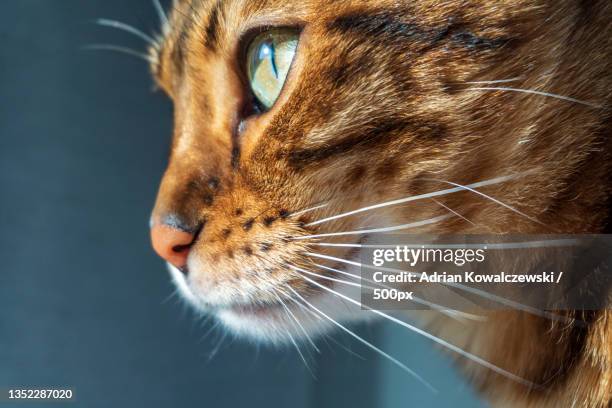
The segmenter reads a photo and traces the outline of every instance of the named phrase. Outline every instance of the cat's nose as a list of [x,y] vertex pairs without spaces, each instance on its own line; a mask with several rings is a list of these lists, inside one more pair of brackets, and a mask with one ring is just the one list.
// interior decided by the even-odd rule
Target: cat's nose
[[190,233],[166,224],[153,224],[150,233],[153,248],[161,258],[168,262],[179,269],[183,269],[186,265],[191,245],[194,241],[196,234]]

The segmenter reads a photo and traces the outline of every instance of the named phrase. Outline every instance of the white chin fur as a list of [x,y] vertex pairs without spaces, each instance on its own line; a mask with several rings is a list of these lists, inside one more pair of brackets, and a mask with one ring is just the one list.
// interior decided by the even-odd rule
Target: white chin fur
[[[309,312],[290,301],[286,300],[287,306],[298,321],[300,325],[280,306],[261,313],[255,314],[241,312],[231,309],[207,310],[199,300],[198,296],[194,294],[183,273],[168,263],[168,268],[181,296],[200,312],[212,312],[227,330],[239,336],[258,342],[277,344],[290,342],[291,338],[302,341],[306,339],[306,333],[312,338],[338,327],[326,317],[313,310]],[[311,304],[330,318],[343,325],[347,322],[371,318],[371,314],[327,291],[305,299]],[[360,300],[360,289],[356,287],[342,284],[334,284],[333,290],[358,301]],[[359,275],[359,269],[349,272]]]
[[167,267],[171,275],[173,281],[177,288],[178,292],[182,297],[199,310],[201,309],[201,305],[199,304],[198,300],[191,290],[188,284],[184,274],[178,269],[169,263],[166,263]]

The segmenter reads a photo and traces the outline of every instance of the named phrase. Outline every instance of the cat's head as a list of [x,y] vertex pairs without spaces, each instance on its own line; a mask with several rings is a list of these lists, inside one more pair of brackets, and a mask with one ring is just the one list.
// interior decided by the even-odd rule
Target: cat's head
[[312,332],[334,324],[324,316],[344,320],[354,313],[333,291],[358,299],[359,288],[339,281],[360,282],[345,274],[360,275],[354,254],[365,230],[384,228],[413,233],[542,232],[545,225],[562,232],[597,230],[604,214],[593,212],[594,203],[605,204],[607,192],[595,188],[604,167],[584,165],[596,154],[599,110],[606,99],[605,63],[600,68],[577,62],[596,55],[596,38],[583,42],[583,3],[556,1],[374,1],[183,0],[175,3],[159,46],[151,49],[155,79],[175,103],[175,128],[171,154],[152,217],[153,246],[171,265],[172,274],[183,295],[198,308],[215,314],[232,330],[255,338],[277,340],[300,333],[292,315]]

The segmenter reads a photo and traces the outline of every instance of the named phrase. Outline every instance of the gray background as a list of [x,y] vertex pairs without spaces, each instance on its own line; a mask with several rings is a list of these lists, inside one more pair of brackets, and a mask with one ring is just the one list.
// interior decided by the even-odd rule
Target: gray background
[[128,35],[87,23],[95,17],[108,17],[128,22],[149,31],[158,26],[152,5],[148,0],[5,0],[1,2],[0,47],[0,283],[0,387],[68,387],[75,390],[77,400],[72,406],[95,407],[322,407],[472,406],[477,402],[444,357],[423,340],[401,329],[378,324],[358,328],[358,332],[410,365],[441,391],[436,396],[399,369],[345,337],[336,335],[335,340],[363,356],[360,360],[336,345],[320,344],[324,354],[313,357],[315,380],[292,350],[272,350],[226,338],[216,355],[210,358],[223,335],[218,330],[203,338],[210,326],[183,309],[175,297],[168,299],[173,289],[162,264],[149,247],[147,221],[165,161],[171,132],[171,105],[162,94],[154,93],[144,62],[112,53],[79,51],[81,44],[104,42],[142,48],[142,43]]

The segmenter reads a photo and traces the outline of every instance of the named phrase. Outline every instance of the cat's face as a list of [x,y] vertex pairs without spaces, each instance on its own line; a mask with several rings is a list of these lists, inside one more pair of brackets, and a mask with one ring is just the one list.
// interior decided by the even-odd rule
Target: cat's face
[[[316,331],[332,324],[329,320],[309,314],[297,294],[334,319],[348,319],[358,307],[342,302],[330,289],[358,299],[359,288],[332,280],[355,281],[340,272],[359,275],[354,246],[328,246],[324,244],[358,244],[367,233],[335,234],[402,225],[405,232],[531,232],[540,227],[532,218],[545,222],[549,202],[559,190],[554,180],[564,177],[564,163],[551,169],[548,152],[554,140],[561,152],[572,141],[552,139],[556,127],[569,112],[588,115],[588,107],[562,100],[488,89],[494,87],[535,88],[551,79],[551,61],[565,51],[554,47],[566,33],[565,17],[553,14],[558,2],[493,1],[362,1],[186,0],[176,2],[160,48],[151,51],[158,62],[152,68],[159,84],[172,98],[175,108],[175,128],[170,161],[161,185],[152,219],[154,247],[172,264],[173,277],[184,296],[200,309],[215,313],[229,328],[252,337],[274,340],[301,333],[288,313],[294,313],[308,330]],[[366,206],[447,189],[494,179],[481,190],[507,206],[469,190],[412,200],[328,219]],[[576,95],[570,83],[555,90],[584,100],[589,92]],[[563,160],[575,160],[569,150]],[[593,220],[583,219],[585,228]]]

